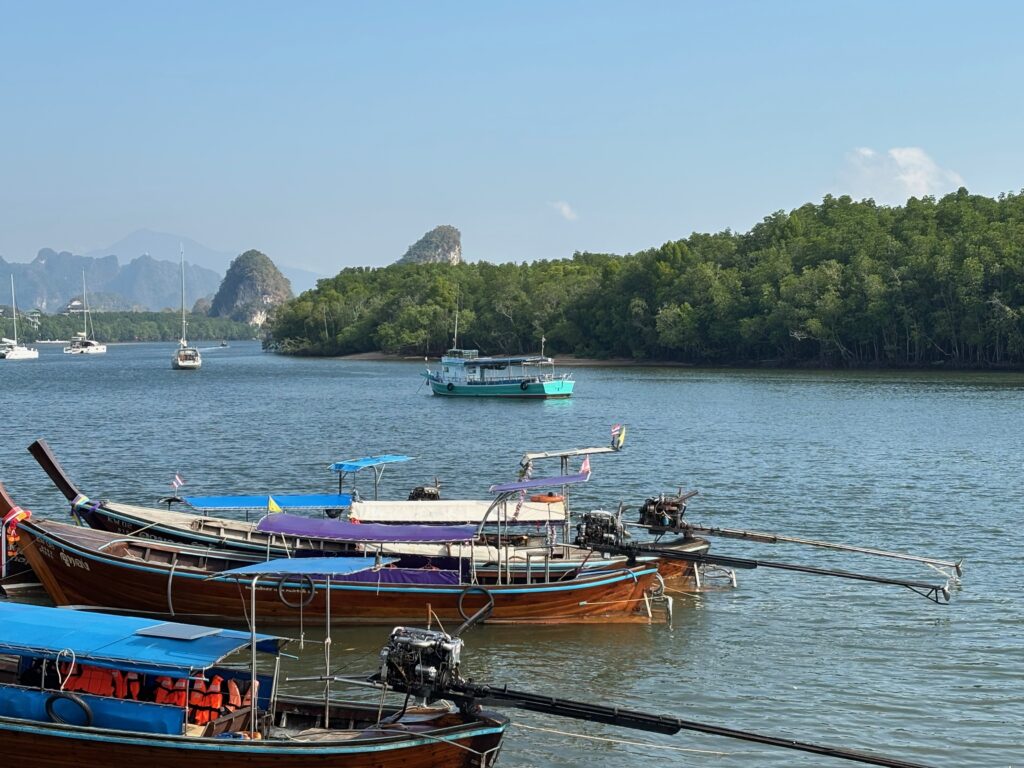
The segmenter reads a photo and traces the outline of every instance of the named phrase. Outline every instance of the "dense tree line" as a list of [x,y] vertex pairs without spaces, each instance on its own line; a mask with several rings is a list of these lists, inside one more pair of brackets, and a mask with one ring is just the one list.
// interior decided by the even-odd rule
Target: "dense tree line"
[[911,198],[905,206],[889,207],[839,196],[769,216],[746,233],[699,234],[630,256],[577,252],[571,259],[520,264],[394,265],[381,269],[351,268],[279,308],[270,333],[281,352],[330,355],[376,350],[396,353],[436,355],[450,345],[458,306],[461,345],[492,353],[536,351],[545,336],[549,353],[717,364],[773,363],[831,366],[918,366],[940,364],[965,367],[1024,366],[1024,195],[976,196],[962,189],[943,198]]
[[[92,337],[101,342],[134,342],[177,341],[181,334],[181,314],[177,312],[92,312],[90,326]],[[31,316],[19,310],[18,331],[19,341],[30,343],[40,340],[69,339],[84,329],[81,314]],[[257,331],[248,325],[225,318],[214,318],[191,313],[187,317],[188,339],[193,340],[232,340],[257,338]],[[3,335],[10,336],[13,331],[9,306],[4,308],[2,328]]]

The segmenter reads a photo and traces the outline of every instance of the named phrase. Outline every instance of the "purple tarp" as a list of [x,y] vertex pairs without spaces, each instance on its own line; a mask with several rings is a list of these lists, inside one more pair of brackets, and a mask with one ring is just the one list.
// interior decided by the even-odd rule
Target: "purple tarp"
[[460,583],[460,576],[456,571],[441,570],[394,568],[384,568],[374,571],[364,571],[346,576],[341,580],[349,582],[380,584],[456,585]]
[[442,543],[471,541],[476,536],[476,526],[395,525],[381,524],[360,524],[334,519],[316,519],[282,513],[266,515],[257,525],[257,529],[263,532],[285,534],[358,543]]

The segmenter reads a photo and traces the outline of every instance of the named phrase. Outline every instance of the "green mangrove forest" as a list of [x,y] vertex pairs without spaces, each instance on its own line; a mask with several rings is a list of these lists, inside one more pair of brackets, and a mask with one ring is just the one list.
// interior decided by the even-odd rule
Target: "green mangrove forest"
[[494,354],[538,351],[543,336],[547,354],[715,365],[900,366],[948,366],[966,368],[1024,367],[1024,194],[1004,194],[995,199],[961,190],[941,198],[912,198],[903,206],[890,207],[839,196],[768,216],[748,232],[701,233],[629,256],[578,252],[568,259],[525,263],[397,264],[382,268],[350,268],[278,308],[271,326],[271,342],[280,352],[309,355],[339,355],[372,351],[409,355],[437,355],[450,346],[458,309],[460,345]]
[[[92,337],[104,343],[177,341],[181,335],[181,314],[177,312],[126,312],[91,312],[90,330]],[[81,314],[47,315],[43,314],[25,315],[19,310],[18,340],[28,343],[44,340],[68,340],[83,329]],[[243,322],[193,313],[186,316],[189,340],[237,340],[257,338],[258,330]],[[4,315],[4,336],[13,333],[13,323],[9,320],[10,312],[8,307]]]

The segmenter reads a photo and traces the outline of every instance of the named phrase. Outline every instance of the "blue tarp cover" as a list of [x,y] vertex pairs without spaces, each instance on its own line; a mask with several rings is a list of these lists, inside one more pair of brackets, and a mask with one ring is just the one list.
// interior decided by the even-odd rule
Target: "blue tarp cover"
[[329,469],[336,472],[356,472],[362,469],[390,463],[404,462],[412,459],[412,457],[401,455],[380,455],[336,462],[330,465]]
[[184,502],[196,509],[205,510],[268,510],[270,497],[283,509],[315,509],[346,508],[351,506],[352,500],[350,494],[319,494],[279,495],[206,496],[191,496],[183,497]]
[[406,525],[370,523],[359,524],[338,519],[315,519],[281,513],[267,515],[258,522],[257,529],[262,532],[275,533],[358,543],[445,543],[470,541],[476,537],[476,525],[457,526],[437,525]]
[[571,475],[510,482],[491,486],[489,490],[492,494],[514,491],[568,485],[584,482],[589,478],[589,473],[581,473]]
[[260,574],[275,575],[342,576],[371,569],[378,565],[389,565],[398,561],[398,558],[383,558],[378,561],[371,557],[318,557],[280,558],[264,562],[256,563],[222,572],[226,575],[255,575]]
[[[137,634],[138,630],[149,629],[170,622],[109,614],[4,602],[0,604],[0,653],[53,659],[61,650],[73,652],[78,662],[176,677],[187,676],[190,670],[206,669],[237,650],[249,645],[250,633],[219,628],[210,633],[204,633],[208,628],[191,625],[200,636],[193,639],[177,639]],[[257,649],[275,654],[284,641],[277,637],[257,634]],[[70,654],[61,657],[70,661]]]

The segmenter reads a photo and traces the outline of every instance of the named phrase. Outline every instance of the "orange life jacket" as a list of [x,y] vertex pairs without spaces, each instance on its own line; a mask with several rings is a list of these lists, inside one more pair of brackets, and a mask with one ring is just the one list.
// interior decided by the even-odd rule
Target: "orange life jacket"
[[220,716],[224,698],[222,693],[221,686],[223,679],[216,675],[212,677],[206,689],[206,693],[202,702],[202,721],[197,719],[197,722],[208,722],[216,719]]
[[126,695],[121,698],[130,698],[137,701],[139,698],[141,687],[140,678],[137,672],[127,672],[124,676],[124,682],[126,690]]
[[162,704],[167,704],[171,703],[171,698],[173,694],[173,682],[169,677],[161,676],[156,679],[156,687],[154,697],[154,702]]
[[118,670],[113,670],[112,675],[115,689],[114,694],[118,699],[125,699],[128,695],[128,686],[123,673]]
[[223,706],[224,712],[231,712],[241,708],[246,708],[251,706],[254,692],[258,692],[259,680],[255,681],[249,685],[243,698],[240,694],[240,689],[236,680],[233,678],[228,680],[228,702]]
[[242,699],[237,682],[234,678],[228,679],[228,703],[224,705],[227,712],[233,712],[242,706]]
[[190,709],[189,716],[191,722],[202,725],[208,721],[205,710],[206,684],[203,678],[192,680],[192,685],[188,700]]
[[185,707],[187,700],[187,680],[184,678],[180,678],[174,681],[173,689],[169,698],[168,703],[181,707]]
[[84,665],[77,690],[94,695],[105,696],[114,696],[117,691],[120,673],[114,670]]

